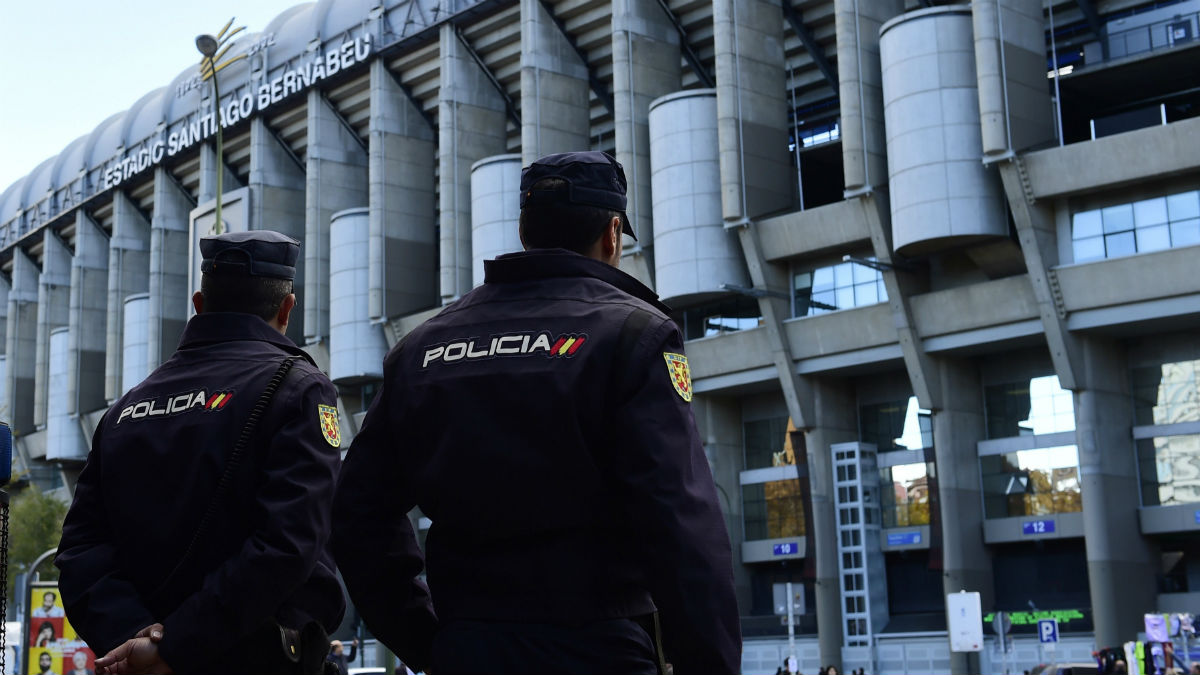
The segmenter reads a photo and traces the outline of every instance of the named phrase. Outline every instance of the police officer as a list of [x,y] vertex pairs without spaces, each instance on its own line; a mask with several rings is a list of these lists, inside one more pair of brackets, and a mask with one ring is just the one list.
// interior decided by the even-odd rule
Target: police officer
[[[292,285],[300,244],[274,231],[229,233],[201,239],[202,285],[192,298],[197,314],[188,321],[176,353],[111,407],[97,427],[87,464],[80,475],[55,562],[68,618],[84,640],[100,655],[97,667],[115,667],[122,672],[319,672],[329,644],[325,632],[339,625],[345,606],[328,545],[331,506],[339,460],[335,389],[308,356],[284,335],[295,301]],[[243,433],[250,433],[239,463],[227,462]],[[265,405],[254,426],[246,425],[259,401]],[[273,379],[278,387],[269,402],[264,394]]]
[[[625,216],[626,180],[620,164],[602,152],[575,152],[543,157],[522,172],[520,236],[526,250],[485,262],[485,282],[407,336],[384,360],[384,381],[343,466],[334,507],[334,551],[352,598],[373,633],[414,668],[431,665],[438,675],[471,672],[561,672],[652,673],[661,668],[659,644],[677,675],[739,671],[741,636],[733,590],[730,542],[690,405],[691,381],[680,332],[652,291],[618,269],[623,233],[634,235]],[[433,522],[427,536],[428,589],[416,579],[424,562],[406,514],[415,504]]]

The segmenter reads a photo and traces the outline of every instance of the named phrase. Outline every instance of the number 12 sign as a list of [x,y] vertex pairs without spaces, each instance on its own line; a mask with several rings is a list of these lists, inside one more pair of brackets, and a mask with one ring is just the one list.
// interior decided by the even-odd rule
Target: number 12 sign
[[1023,535],[1037,535],[1055,532],[1055,520],[1035,520],[1022,523]]

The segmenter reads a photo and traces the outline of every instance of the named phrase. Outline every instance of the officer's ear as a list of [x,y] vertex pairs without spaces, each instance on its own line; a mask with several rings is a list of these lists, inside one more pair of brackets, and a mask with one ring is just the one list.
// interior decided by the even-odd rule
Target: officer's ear
[[291,312],[294,308],[296,304],[296,297],[294,293],[289,293],[283,299],[280,304],[275,320],[276,327],[281,333],[285,333],[289,322]]
[[192,303],[197,314],[202,314],[204,306],[204,297],[202,291],[194,291],[192,298]]

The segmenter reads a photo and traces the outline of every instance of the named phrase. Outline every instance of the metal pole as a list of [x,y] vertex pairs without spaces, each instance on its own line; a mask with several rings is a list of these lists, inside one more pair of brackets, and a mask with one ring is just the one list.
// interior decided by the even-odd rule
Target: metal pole
[[1059,66],[1057,57],[1053,5],[1052,1],[1049,6],[1049,17],[1054,77],[1053,81],[1055,93],[1054,99],[1055,103],[1056,123],[1056,130],[1060,147],[1065,144],[1063,131],[1061,107],[1061,95],[1059,85]]
[[788,662],[788,668],[789,672],[793,672],[792,667],[796,660],[795,637],[794,603],[793,588],[792,582],[788,581],[786,585],[787,603],[788,631],[788,647],[789,651]]
[[212,78],[214,94],[214,111],[216,127],[216,159],[217,163],[216,170],[216,195],[215,218],[215,232],[218,236],[223,233],[222,214],[223,174],[224,170],[223,155],[223,138],[220,111],[220,98],[217,74],[214,59],[211,55],[208,60],[212,71]]

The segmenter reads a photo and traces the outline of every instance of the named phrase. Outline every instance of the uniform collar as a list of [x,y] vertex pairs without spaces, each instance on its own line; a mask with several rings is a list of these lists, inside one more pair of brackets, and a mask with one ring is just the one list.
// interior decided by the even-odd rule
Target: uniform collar
[[230,312],[212,312],[195,315],[188,320],[179,344],[180,349],[199,347],[209,344],[239,340],[251,340],[269,343],[289,353],[302,356],[315,366],[311,357],[286,336],[281,334],[259,317],[251,314]]
[[672,309],[660,301],[655,293],[633,277],[608,264],[565,249],[532,249],[525,251],[503,255],[493,260],[484,260],[485,283],[499,283],[525,281],[559,277],[591,277],[605,282],[654,306],[665,314],[670,313]]

